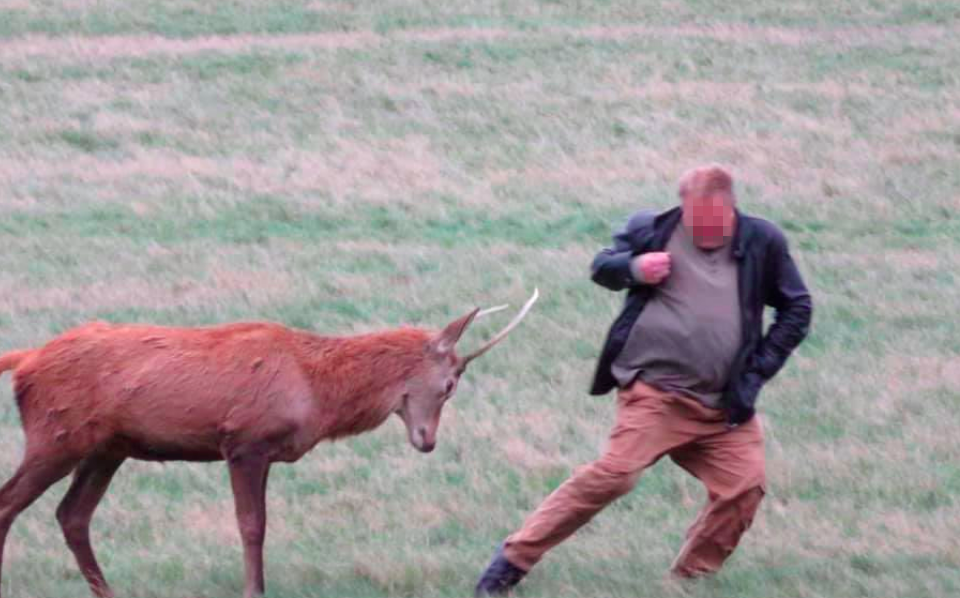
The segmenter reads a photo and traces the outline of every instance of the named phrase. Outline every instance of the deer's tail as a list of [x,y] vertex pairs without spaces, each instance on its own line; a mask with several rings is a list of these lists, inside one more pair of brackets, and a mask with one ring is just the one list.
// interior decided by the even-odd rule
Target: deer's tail
[[23,360],[33,353],[32,348],[27,350],[19,350],[7,352],[0,356],[0,373],[17,368]]

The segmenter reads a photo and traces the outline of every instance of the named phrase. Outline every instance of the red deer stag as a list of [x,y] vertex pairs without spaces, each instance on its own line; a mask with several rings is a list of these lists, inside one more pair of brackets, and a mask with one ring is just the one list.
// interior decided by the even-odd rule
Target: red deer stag
[[270,323],[243,323],[203,328],[181,328],[93,323],[68,331],[38,349],[10,352],[0,356],[0,373],[14,368],[14,391],[26,438],[24,458],[14,475],[0,490],[0,565],[7,532],[16,517],[54,483],[74,471],[72,484],[55,512],[65,539],[93,593],[100,598],[114,596],[94,556],[89,537],[90,518],[123,460],[227,461],[244,553],[246,598],[264,593],[262,550],[266,525],[265,489],[272,462],[295,462],[319,443],[375,429],[395,412],[404,421],[410,443],[420,452],[432,452],[443,405],[453,394],[467,365],[504,338],[524,317],[538,297],[537,291],[504,329],[471,354],[460,358],[453,349],[480,310],[474,310],[435,333],[410,327],[349,337],[326,337]]

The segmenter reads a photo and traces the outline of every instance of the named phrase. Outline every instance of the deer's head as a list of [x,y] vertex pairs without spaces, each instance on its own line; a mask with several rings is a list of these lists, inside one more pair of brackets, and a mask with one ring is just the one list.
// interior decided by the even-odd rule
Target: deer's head
[[450,323],[442,330],[431,337],[427,344],[426,355],[421,367],[405,381],[399,408],[396,412],[406,426],[409,441],[417,450],[427,453],[435,448],[438,427],[443,407],[455,392],[460,378],[471,361],[487,351],[506,337],[527,314],[539,295],[536,290],[521,310],[507,326],[478,349],[463,357],[458,356],[455,349],[457,343],[475,318],[503,309],[503,306],[482,310],[476,309]]

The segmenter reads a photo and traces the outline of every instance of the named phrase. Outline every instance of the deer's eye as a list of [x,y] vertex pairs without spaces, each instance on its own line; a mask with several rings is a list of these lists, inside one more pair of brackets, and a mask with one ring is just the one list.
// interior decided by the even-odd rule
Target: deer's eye
[[453,380],[448,380],[446,384],[446,389],[445,393],[449,395],[452,391],[454,387],[454,383],[455,384]]

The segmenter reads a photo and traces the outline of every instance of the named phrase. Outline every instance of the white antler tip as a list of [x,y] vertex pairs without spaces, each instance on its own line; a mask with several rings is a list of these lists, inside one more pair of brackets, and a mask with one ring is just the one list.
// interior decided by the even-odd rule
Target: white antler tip
[[[532,307],[533,303],[539,298],[539,289],[535,288],[532,296],[528,299],[519,312],[507,326],[477,350],[463,358],[462,362],[464,366],[472,360],[481,355],[498,343],[518,325],[525,317]],[[490,309],[499,309],[499,307]],[[488,312],[491,310],[484,310]]]

